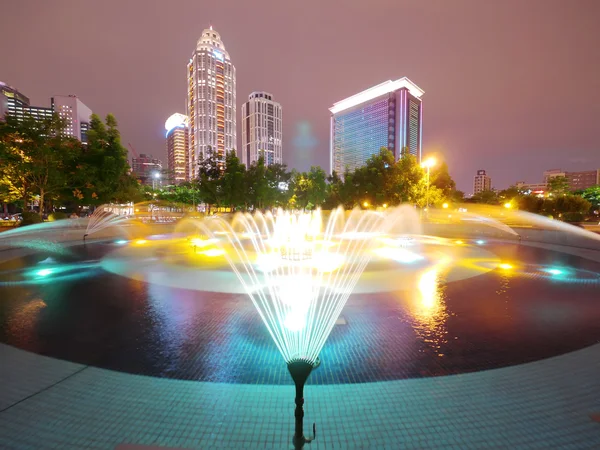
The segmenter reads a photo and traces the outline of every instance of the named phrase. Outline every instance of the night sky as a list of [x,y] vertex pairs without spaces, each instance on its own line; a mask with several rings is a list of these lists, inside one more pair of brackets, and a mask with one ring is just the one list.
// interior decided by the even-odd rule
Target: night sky
[[335,102],[381,82],[407,76],[424,90],[424,153],[436,151],[443,154],[460,189],[471,192],[474,171],[485,168],[497,189],[518,181],[541,182],[544,169],[587,170],[600,166],[600,0],[435,0],[304,1],[102,0],[18,0],[3,3],[0,18],[0,79],[31,98],[32,104],[49,106],[52,94],[75,94],[97,114],[115,113],[125,145],[130,142],[139,153],[150,153],[165,160],[164,121],[174,112],[185,113],[186,66],[202,30],[211,24],[219,32],[237,70],[238,147],[241,138],[240,107],[252,90],[270,91],[284,108],[284,159],[289,166],[306,170],[312,163],[328,168],[329,107]]

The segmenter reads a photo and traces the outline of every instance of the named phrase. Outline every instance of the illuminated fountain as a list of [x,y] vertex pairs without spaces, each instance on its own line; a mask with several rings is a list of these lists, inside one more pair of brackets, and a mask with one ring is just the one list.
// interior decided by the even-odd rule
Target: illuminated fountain
[[127,220],[127,216],[118,214],[116,214],[108,209],[104,206],[101,206],[94,211],[90,217],[83,239],[85,241],[87,236],[109,227],[123,224]]
[[297,449],[314,438],[305,438],[303,431],[303,393],[304,385],[311,372],[319,363],[318,356],[342,309],[369,260],[374,239],[393,223],[392,216],[370,211],[354,210],[348,213],[339,208],[331,212],[323,230],[324,220],[320,211],[309,213],[296,213],[279,210],[276,214],[237,214],[231,222],[219,217],[208,219],[201,224],[205,232],[214,239],[218,239],[228,261],[254,304],[286,363],[296,387],[295,432],[293,442]]

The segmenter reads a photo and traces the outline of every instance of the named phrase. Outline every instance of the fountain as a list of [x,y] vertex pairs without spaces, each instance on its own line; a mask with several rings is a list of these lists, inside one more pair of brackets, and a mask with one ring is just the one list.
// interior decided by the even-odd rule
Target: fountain
[[106,206],[100,206],[91,214],[83,239],[84,243],[87,236],[109,227],[122,224],[128,219],[127,216],[116,214],[109,210],[108,210]]
[[331,212],[323,231],[323,215],[320,210],[309,213],[297,213],[280,210],[275,214],[258,212],[253,215],[238,213],[231,222],[221,217],[207,219],[201,225],[207,234],[218,241],[229,263],[251,299],[284,359],[295,384],[295,429],[293,444],[297,449],[314,439],[315,425],[312,438],[305,437],[303,431],[304,386],[313,369],[319,364],[318,356],[342,309],[369,260],[374,239],[393,223],[393,215],[355,209],[347,214],[341,207]]

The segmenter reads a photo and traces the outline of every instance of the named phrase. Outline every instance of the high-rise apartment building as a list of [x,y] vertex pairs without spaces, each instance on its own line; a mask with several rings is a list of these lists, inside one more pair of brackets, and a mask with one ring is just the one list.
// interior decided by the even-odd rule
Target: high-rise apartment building
[[491,181],[491,177],[487,176],[486,171],[484,170],[477,170],[477,174],[474,178],[473,191],[473,195],[483,191],[490,190],[492,189]]
[[192,179],[198,176],[198,163],[205,158],[209,151],[216,152],[223,161],[226,153],[236,148],[236,79],[235,68],[218,33],[211,27],[203,31],[187,67],[188,87],[188,111],[190,140],[188,161],[189,165],[189,175]]
[[242,105],[242,136],[241,161],[247,166],[258,160],[262,155],[266,165],[277,164],[283,164],[282,147],[282,106],[273,100],[273,95],[261,91],[251,93],[247,102]]
[[137,179],[143,184],[147,185],[151,185],[154,187],[162,185],[162,161],[151,156],[153,155],[143,154],[139,154],[139,156],[132,158],[132,172]]
[[188,159],[189,135],[188,117],[182,114],[176,113],[169,117],[165,123],[167,148],[167,160],[170,182],[177,184],[190,180],[188,173],[189,169]]
[[64,133],[69,136],[74,137],[83,142],[87,142],[87,132],[89,128],[90,117],[93,112],[74,95],[62,96],[55,96],[51,98],[51,107],[45,107],[31,106],[29,98],[24,95],[14,88],[0,82],[0,119],[4,118],[5,114],[9,114],[14,116],[21,120],[27,115],[39,120],[51,118],[55,112],[60,118],[65,120],[66,126]]
[[65,96],[54,96],[51,100],[51,108],[60,118],[66,120],[65,134],[76,138],[82,142],[87,142],[87,132],[89,128],[90,118],[93,112],[84,103],[80,101],[78,97],[74,95],[69,95]]
[[425,92],[405,77],[394,81],[387,81],[334,104],[330,109],[331,114],[330,131],[330,169],[342,174],[347,170],[352,170],[363,165],[369,157],[379,152],[382,147],[389,149],[398,160],[401,156],[403,151],[407,151],[417,157],[420,163],[422,148],[422,96]]

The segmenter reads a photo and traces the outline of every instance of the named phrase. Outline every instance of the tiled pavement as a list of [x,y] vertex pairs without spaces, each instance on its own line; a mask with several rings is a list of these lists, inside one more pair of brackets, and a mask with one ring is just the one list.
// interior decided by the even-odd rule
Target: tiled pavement
[[[600,412],[600,344],[573,353],[533,363],[471,374],[444,377],[349,385],[306,386],[306,428],[312,420],[317,422],[317,440],[310,444],[310,449],[383,448],[555,448],[600,449],[600,423],[593,421],[590,415]],[[186,448],[260,448],[289,449],[293,425],[293,387],[287,386],[241,385],[161,379],[126,374],[78,365],[31,354],[5,345],[0,345],[0,381],[2,388],[0,392],[0,448],[110,449],[125,443]]]
[[[317,439],[306,448],[315,449],[483,448],[600,449],[600,423],[593,420],[592,415],[600,413],[600,348],[599,344],[572,353],[528,364],[463,375],[360,384],[306,386],[306,425],[317,422]],[[109,371],[44,357],[0,344],[0,449],[111,449],[123,444],[133,444],[195,449],[217,448],[246,449],[260,448],[289,449],[293,428],[293,388],[289,386],[226,384],[152,378]]]

